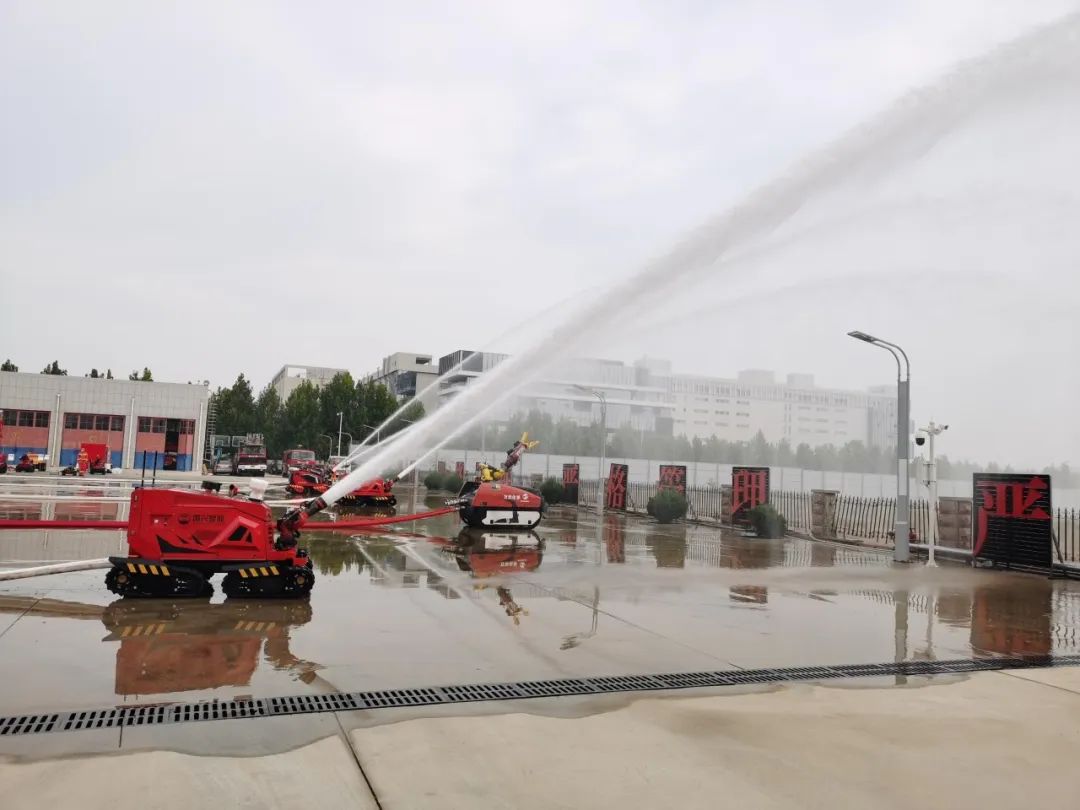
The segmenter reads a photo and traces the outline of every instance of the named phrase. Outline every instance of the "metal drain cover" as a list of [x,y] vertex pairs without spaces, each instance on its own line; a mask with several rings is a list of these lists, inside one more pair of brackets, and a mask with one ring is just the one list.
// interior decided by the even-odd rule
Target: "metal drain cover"
[[626,692],[720,687],[811,680],[898,675],[934,675],[967,673],[977,671],[1080,665],[1080,655],[899,662],[635,675],[608,676],[485,684],[462,684],[446,686],[347,693],[337,693],[186,703],[171,703],[0,717],[0,736],[16,736],[67,731],[315,713],[424,706],[482,701],[493,701]]

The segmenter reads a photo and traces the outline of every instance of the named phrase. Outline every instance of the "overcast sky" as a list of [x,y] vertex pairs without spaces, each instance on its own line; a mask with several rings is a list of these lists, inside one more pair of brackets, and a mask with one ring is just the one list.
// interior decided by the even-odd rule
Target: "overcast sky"
[[[117,3],[0,3],[0,301],[0,354],[33,372],[55,358],[74,375],[108,367],[120,375],[148,364],[158,379],[226,384],[244,370],[260,388],[285,362],[337,366],[364,373],[394,350],[444,354],[458,348],[501,348],[497,337],[522,318],[624,278],[695,226],[912,87],[931,81],[949,66],[1077,9],[1071,0],[914,0],[898,3],[833,0],[797,3],[714,1],[670,3]],[[957,334],[953,354],[928,368],[927,354],[942,351],[940,335],[922,344],[919,312],[892,319],[870,306],[845,321],[829,319],[825,333],[880,329],[920,350],[922,416],[967,415],[972,429],[958,432],[951,454],[1029,462],[1080,461],[1080,434],[1069,414],[1079,392],[1075,370],[1049,381],[1008,377],[1012,397],[998,415],[986,413],[985,391],[965,398],[964,369],[973,352]],[[747,366],[814,373],[821,384],[861,388],[891,379],[887,358],[867,348],[820,340],[821,321],[782,294],[776,300],[790,322],[770,341],[738,341],[726,332],[703,334],[709,350],[681,351],[711,316],[658,317],[654,337],[610,341],[595,350],[628,362],[652,346],[675,361],[677,371],[730,375]],[[1073,288],[1050,302],[1059,308],[1046,336],[1058,348],[1042,376],[1074,357]],[[1054,399],[1050,426],[1022,439],[1012,427],[1032,400]],[[965,302],[996,280],[961,275],[946,286],[950,301]],[[738,310],[718,316],[738,330],[761,324]],[[815,294],[843,298],[846,282],[833,280]],[[898,287],[878,298],[908,303]],[[851,280],[855,266],[832,273]]]

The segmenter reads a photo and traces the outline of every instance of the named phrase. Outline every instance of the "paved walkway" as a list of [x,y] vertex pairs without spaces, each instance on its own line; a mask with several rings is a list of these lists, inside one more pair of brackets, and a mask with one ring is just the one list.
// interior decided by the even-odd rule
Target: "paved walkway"
[[[955,682],[905,688],[862,680],[831,686],[797,685],[767,692],[642,698],[609,710],[556,700],[515,703],[512,710],[531,713],[490,714],[512,704],[475,704],[467,716],[413,718],[390,711],[156,727],[139,741],[125,735],[123,747],[109,756],[76,756],[0,764],[0,796],[4,807],[97,808],[283,807],[482,808],[621,808],[671,806],[681,808],[885,808],[940,807],[1025,808],[1068,805],[1076,789],[1075,752],[1080,749],[1080,668],[978,673]],[[277,733],[288,724],[310,724],[322,738],[280,753],[271,749],[289,736]],[[149,750],[124,752],[131,745],[201,751],[203,755]]]

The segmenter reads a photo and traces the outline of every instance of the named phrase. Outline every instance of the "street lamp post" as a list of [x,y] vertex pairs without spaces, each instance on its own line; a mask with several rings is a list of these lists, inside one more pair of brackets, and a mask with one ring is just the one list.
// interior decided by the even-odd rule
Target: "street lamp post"
[[366,424],[362,423],[362,427],[374,432],[375,438],[375,445],[379,444],[380,440],[380,428],[377,426],[373,426]]
[[[908,562],[910,557],[909,540],[910,523],[909,516],[909,477],[910,455],[909,421],[910,401],[910,364],[907,356],[903,349],[897,345],[860,331],[850,331],[849,336],[885,350],[892,354],[897,364],[898,408],[897,421],[897,500],[894,529],[894,560],[898,562]],[[903,357],[903,370],[901,364],[901,357]]]
[[339,417],[339,426],[337,444],[337,456],[341,457],[341,442],[343,431],[343,412],[338,412],[337,414]]
[[597,508],[597,514],[602,516],[603,512],[606,479],[603,472],[604,468],[606,444],[606,398],[603,392],[574,383],[573,388],[596,397],[600,400],[601,417],[600,428],[601,436],[599,456]]

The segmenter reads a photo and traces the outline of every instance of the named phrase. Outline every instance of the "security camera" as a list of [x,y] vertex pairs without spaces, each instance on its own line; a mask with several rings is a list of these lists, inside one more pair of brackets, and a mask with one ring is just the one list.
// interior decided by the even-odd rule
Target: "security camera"
[[927,433],[923,430],[918,430],[915,435],[915,445],[921,446],[925,444],[927,439]]

